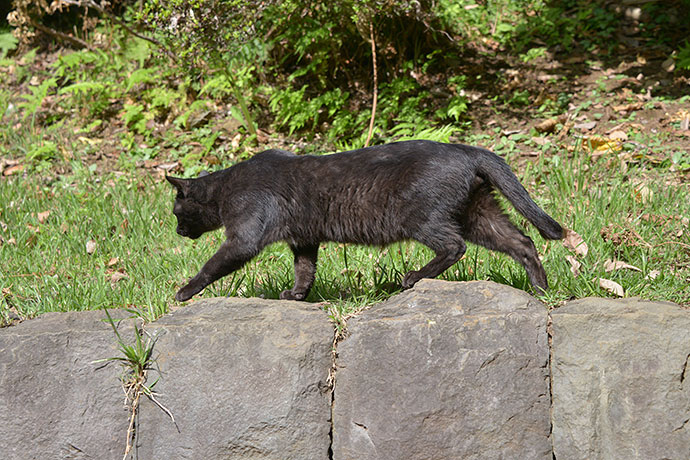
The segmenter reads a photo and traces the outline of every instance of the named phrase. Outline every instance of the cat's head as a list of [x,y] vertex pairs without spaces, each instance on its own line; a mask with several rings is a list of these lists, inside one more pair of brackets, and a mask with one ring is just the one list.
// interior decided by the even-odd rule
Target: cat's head
[[219,219],[217,206],[207,200],[208,195],[207,190],[208,184],[200,179],[188,179],[166,176],[167,181],[177,189],[177,194],[174,205],[173,212],[177,219],[177,227],[176,231],[179,235],[193,239],[197,239],[204,233],[219,228],[222,224]]

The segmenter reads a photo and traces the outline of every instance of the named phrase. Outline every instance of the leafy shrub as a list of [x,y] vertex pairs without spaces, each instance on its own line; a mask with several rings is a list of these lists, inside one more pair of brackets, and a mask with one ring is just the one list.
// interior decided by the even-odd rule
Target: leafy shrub
[[677,66],[682,69],[690,69],[690,41],[686,41],[684,45],[679,49],[677,56]]
[[17,47],[18,41],[11,33],[0,33],[0,59],[4,59],[10,51],[14,50]]
[[288,126],[290,134],[305,127],[310,123],[310,129],[316,132],[319,121],[324,121],[323,117],[330,119],[344,106],[350,94],[337,88],[311,98],[305,98],[306,85],[296,91],[289,89],[277,90],[271,97],[269,106],[276,115],[276,120],[279,127]]

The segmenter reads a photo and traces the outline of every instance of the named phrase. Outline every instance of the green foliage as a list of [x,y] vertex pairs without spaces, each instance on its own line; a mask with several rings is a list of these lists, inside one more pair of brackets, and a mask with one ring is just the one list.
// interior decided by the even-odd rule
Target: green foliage
[[4,89],[0,89],[0,120],[1,122],[9,108],[10,104],[10,92]]
[[94,51],[85,50],[68,53],[61,55],[52,65],[55,70],[55,76],[58,78],[69,78],[73,81],[78,81],[83,80],[100,75],[103,76],[103,72],[108,72],[111,76],[114,69],[109,67],[110,60],[108,54],[101,50],[97,49]]
[[130,74],[126,81],[125,90],[126,92],[130,92],[133,87],[137,85],[144,85],[156,82],[160,76],[156,74],[160,71],[160,69],[148,68],[139,68]]
[[146,97],[150,99],[150,108],[152,109],[160,116],[167,114],[172,108],[174,106],[183,99],[183,96],[177,91],[171,89],[158,87],[151,90],[146,93]]
[[79,107],[85,110],[84,117],[89,118],[100,116],[109,107],[111,98],[114,97],[115,93],[108,83],[104,83],[93,81],[83,81],[61,88],[57,94],[70,94],[72,98],[69,104],[74,107]]
[[143,105],[135,103],[133,104],[125,104],[123,114],[122,116],[125,123],[132,132],[142,134],[147,132],[146,124],[147,122],[147,114]]
[[537,59],[542,57],[546,55],[547,48],[543,47],[534,47],[536,48],[531,48],[525,53],[521,55],[521,60],[526,63]]
[[127,382],[131,380],[136,380],[144,376],[145,372],[150,369],[153,363],[152,355],[156,339],[149,338],[144,342],[143,336],[144,332],[135,327],[135,340],[133,345],[128,345],[122,337],[107,309],[104,309],[108,322],[116,335],[118,346],[121,356],[114,357],[93,361],[96,363],[114,361],[122,363],[127,371],[123,378],[123,382]]
[[453,119],[457,124],[464,117],[468,109],[468,98],[462,93],[466,83],[466,77],[462,75],[457,75],[449,78],[447,83],[447,87],[452,90],[455,94],[447,101],[446,105],[437,111],[436,114],[440,119]]
[[350,94],[337,88],[309,99],[305,97],[306,85],[295,91],[290,89],[278,90],[270,98],[269,106],[276,115],[276,121],[279,127],[288,126],[290,134],[305,127],[310,124],[311,131],[315,131],[322,116],[329,118],[333,117],[344,106]]
[[29,161],[33,162],[37,162],[48,161],[55,159],[58,155],[58,147],[54,142],[50,141],[45,141],[37,144],[33,144],[27,153],[26,157]]
[[17,48],[18,41],[13,35],[12,33],[0,33],[0,59],[5,58],[9,52]]
[[686,41],[684,45],[683,45],[678,52],[676,61],[678,68],[690,70],[690,41]]
[[36,113],[45,99],[51,89],[56,86],[56,78],[48,78],[42,82],[37,86],[30,86],[31,95],[22,95],[23,100],[25,101],[18,104],[20,108],[24,110],[24,117],[25,121],[28,117],[32,117],[32,126],[33,126]]

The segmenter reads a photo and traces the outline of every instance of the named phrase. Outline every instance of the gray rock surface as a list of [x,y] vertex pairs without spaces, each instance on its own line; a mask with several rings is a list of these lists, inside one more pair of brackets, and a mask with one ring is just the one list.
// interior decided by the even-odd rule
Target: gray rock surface
[[[179,431],[164,412],[148,400],[142,402],[139,418],[138,445],[139,459],[224,459],[327,460],[330,443],[330,391],[326,384],[332,360],[333,327],[324,311],[312,304],[254,299],[220,298],[198,301],[161,319],[146,329],[158,338],[156,351],[160,380],[154,389],[162,395],[158,398],[174,415]],[[156,372],[150,372],[149,383],[157,378]]]
[[[121,459],[124,451],[127,427],[127,413],[119,377],[123,373],[118,365],[93,364],[94,360],[118,356],[114,332],[109,324],[102,321],[106,317],[102,311],[53,313],[0,330],[0,456],[3,460],[52,459]],[[131,322],[129,328],[121,324],[122,335],[132,331]],[[114,319],[128,316],[123,312],[112,312]]]
[[437,280],[423,280],[413,289],[379,304],[348,322],[349,337],[339,344],[334,405],[333,460],[402,459],[510,459],[551,460],[549,381],[546,307],[524,292],[490,282],[451,283]]
[[[144,397],[140,409],[134,459],[295,459],[304,460],[431,459],[552,460],[566,460],[595,459],[618,460],[690,459],[690,311],[673,304],[635,300],[582,299],[552,311],[552,403],[550,407],[547,308],[523,291],[489,282],[453,283],[424,279],[415,288],[372,307],[348,322],[349,336],[339,344],[334,402],[326,383],[331,364],[333,329],[325,313],[316,305],[255,299],[206,299],[181,308],[145,328],[158,338],[154,350],[158,366],[148,374],[161,403],[173,412],[175,425],[160,408]],[[94,364],[95,360],[120,356],[115,336],[102,311],[47,314],[0,331],[0,459],[122,459],[129,416],[119,378],[123,371],[119,364]],[[133,319],[121,321],[119,331],[132,344]],[[126,318],[129,313],[117,311],[114,318]]]
[[617,300],[591,298],[571,302],[553,311],[553,352],[552,361],[553,383],[553,438],[555,459],[560,460],[598,459],[687,460],[690,456],[690,312],[674,304],[627,299]]

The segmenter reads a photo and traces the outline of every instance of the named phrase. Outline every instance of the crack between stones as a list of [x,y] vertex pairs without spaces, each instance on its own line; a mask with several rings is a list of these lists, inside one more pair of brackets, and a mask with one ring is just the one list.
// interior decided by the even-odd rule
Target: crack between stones
[[683,384],[685,379],[685,375],[687,370],[688,363],[690,360],[690,354],[688,354],[684,363],[681,371],[680,378],[681,389],[683,388]]
[[346,328],[346,318],[343,321],[343,328],[339,330],[337,327],[334,327],[331,355],[331,366],[327,380],[328,387],[330,390],[330,419],[329,438],[328,459],[333,460],[334,413],[335,395],[335,390],[337,366],[336,362],[337,360],[337,347],[339,342],[343,339]]
[[553,322],[550,308],[547,315],[546,334],[547,332],[547,343],[549,351],[548,360],[549,393],[549,419],[550,425],[549,432],[549,436],[551,440],[552,460],[557,460],[555,453],[553,433],[553,412],[554,408],[553,397],[553,360],[554,356],[553,343]]

